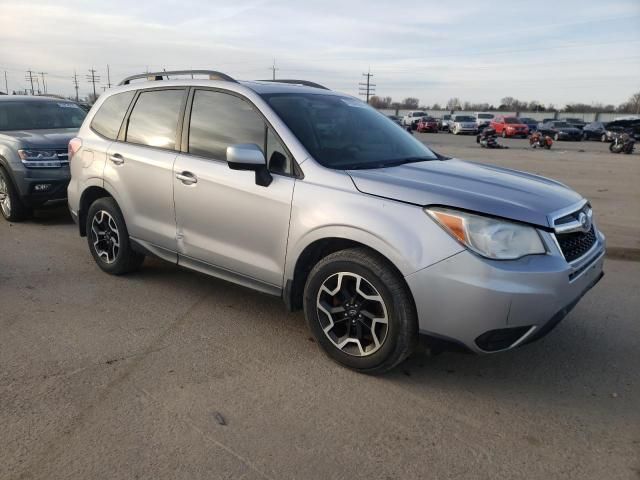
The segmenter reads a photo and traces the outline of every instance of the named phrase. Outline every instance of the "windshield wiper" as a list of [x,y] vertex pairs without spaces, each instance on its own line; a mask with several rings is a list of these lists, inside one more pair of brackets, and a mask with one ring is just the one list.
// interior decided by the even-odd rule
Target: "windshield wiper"
[[387,161],[383,161],[374,163],[370,163],[350,165],[345,166],[344,168],[350,170],[370,169],[385,168],[399,166],[404,164],[436,160],[436,158],[426,157],[406,157],[406,158]]

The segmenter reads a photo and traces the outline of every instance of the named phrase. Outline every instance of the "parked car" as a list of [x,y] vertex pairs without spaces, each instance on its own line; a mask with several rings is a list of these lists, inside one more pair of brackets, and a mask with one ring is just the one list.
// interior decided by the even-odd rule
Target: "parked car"
[[417,132],[429,132],[438,133],[438,123],[436,119],[432,117],[423,117],[419,122],[417,126]]
[[455,135],[463,133],[472,134],[477,134],[478,128],[474,117],[470,115],[455,115],[450,122],[449,127],[449,132],[455,134]]
[[490,125],[491,121],[495,118],[495,114],[488,112],[476,112],[475,117],[478,129],[481,130],[486,127]]
[[28,96],[13,95],[0,97],[0,211],[5,219],[13,222],[29,218],[33,209],[52,201],[65,199],[70,176],[67,147],[69,141],[76,133],[87,113],[74,102],[41,96]]
[[569,117],[560,119],[566,122],[570,125],[581,130],[583,129],[586,124],[582,119]]
[[496,133],[504,138],[511,137],[520,137],[525,138],[528,136],[529,132],[527,125],[522,122],[518,117],[510,116],[497,116],[491,123],[491,128],[495,129]]
[[417,127],[417,125],[421,118],[428,116],[428,114],[424,111],[411,111],[406,115],[404,116],[402,122],[403,126],[407,127],[411,127],[414,131]]
[[[210,80],[179,80],[185,71],[135,75],[100,96],[69,146],[72,176],[68,190],[70,211],[98,267],[110,274],[124,274],[140,268],[146,255],[153,255],[179,265],[281,297],[291,310],[303,309],[315,342],[336,362],[361,372],[378,373],[394,368],[412,352],[420,337],[445,339],[478,354],[508,350],[537,339],[549,332],[602,276],[605,239],[596,226],[589,201],[563,184],[534,175],[445,157],[434,152],[359,99],[318,87],[264,81],[240,82],[218,72],[205,72]],[[171,80],[132,81],[171,75]]]
[[607,124],[604,122],[595,121],[588,124],[582,129],[582,140],[598,140],[604,142],[608,141],[607,130]]
[[551,136],[555,141],[564,140],[573,140],[577,141],[582,139],[582,131],[579,129],[570,125],[566,122],[562,120],[554,120],[549,122],[539,124],[538,131],[545,135]]
[[395,123],[401,126],[402,126],[402,117],[395,115],[387,115],[387,117],[393,121]]
[[529,131],[529,133],[531,133],[537,130],[538,122],[538,121],[533,118],[529,117],[519,117],[521,122],[527,126]]
[[450,114],[444,114],[442,117],[437,119],[438,123],[438,126],[439,130],[444,131],[448,131],[449,129],[449,122],[451,121],[452,115]]

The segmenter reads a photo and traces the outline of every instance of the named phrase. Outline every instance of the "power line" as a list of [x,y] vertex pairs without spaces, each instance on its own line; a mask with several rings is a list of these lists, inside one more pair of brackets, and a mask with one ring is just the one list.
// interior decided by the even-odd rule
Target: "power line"
[[76,71],[74,69],[73,81],[75,92],[75,98],[77,102],[79,99],[78,91],[79,89],[79,85]]
[[92,68],[88,70],[90,73],[86,75],[86,78],[89,83],[92,83],[93,88],[93,92],[94,100],[97,96],[96,91],[96,83],[99,83],[100,79],[100,75],[96,75],[96,70]]
[[45,79],[45,75],[47,75],[47,73],[45,72],[38,72],[42,79],[43,91],[43,93],[47,94],[47,89]]
[[275,80],[276,80],[276,71],[280,69],[276,68],[276,62],[275,57],[273,61],[273,66],[269,69],[272,70],[272,79]]
[[366,96],[366,103],[368,104],[371,95],[375,94],[375,84],[371,84],[370,81],[371,77],[373,77],[369,70],[367,73],[363,73],[362,76],[366,77],[366,82],[359,83],[359,95]]
[[25,79],[29,81],[31,86],[31,95],[34,95],[34,87],[33,82],[34,80],[33,71],[29,69],[30,70],[27,70],[25,77]]

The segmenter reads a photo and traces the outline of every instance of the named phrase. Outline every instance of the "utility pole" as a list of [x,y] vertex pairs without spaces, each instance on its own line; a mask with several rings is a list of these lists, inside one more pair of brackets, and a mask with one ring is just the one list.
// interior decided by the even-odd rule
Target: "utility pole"
[[96,70],[92,68],[87,71],[91,72],[86,76],[87,82],[92,83],[93,89],[93,94],[94,96],[93,98],[94,102],[97,97],[96,90],[96,83],[99,83],[100,79],[100,75],[96,75]]
[[366,82],[359,83],[359,95],[366,96],[366,102],[368,105],[370,97],[375,93],[375,84],[371,84],[370,81],[371,77],[373,77],[369,70],[367,73],[363,73],[362,76],[366,77]]
[[33,79],[34,79],[32,70],[27,70],[27,72],[25,76],[25,79],[29,81],[31,86],[31,95],[34,95],[34,90]]
[[272,70],[272,79],[275,80],[276,80],[276,71],[280,69],[276,68],[276,62],[275,57],[273,61],[273,66],[269,69]]
[[8,84],[7,76],[7,72],[5,69],[4,73],[5,85],[5,90],[7,95],[9,95]]
[[76,91],[75,98],[77,102],[79,99],[78,91],[79,89],[79,85],[76,71],[74,69],[73,84],[74,82],[75,93]]
[[108,88],[111,88],[110,77],[110,71],[109,64],[107,64],[107,84]]
[[47,91],[45,79],[45,75],[47,75],[47,73],[45,72],[38,72],[42,79],[43,91],[46,95]]

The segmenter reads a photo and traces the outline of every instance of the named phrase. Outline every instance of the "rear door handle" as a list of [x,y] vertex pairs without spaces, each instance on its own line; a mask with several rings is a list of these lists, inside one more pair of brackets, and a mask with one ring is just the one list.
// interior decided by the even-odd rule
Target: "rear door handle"
[[113,164],[117,165],[121,165],[124,163],[124,159],[122,155],[117,153],[109,155],[109,159]]
[[183,172],[176,174],[176,178],[182,182],[183,184],[188,185],[196,184],[198,180],[196,176],[190,172],[186,171],[183,171]]

